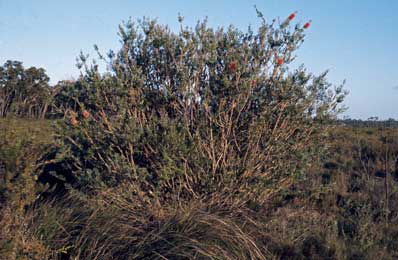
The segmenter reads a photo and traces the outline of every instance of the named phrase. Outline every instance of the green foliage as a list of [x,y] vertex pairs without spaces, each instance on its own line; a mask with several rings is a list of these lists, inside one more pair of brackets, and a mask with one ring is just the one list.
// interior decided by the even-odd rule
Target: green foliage
[[48,86],[49,78],[46,74],[44,68],[39,68],[31,67],[27,69],[23,67],[22,62],[14,61],[7,61],[4,65],[0,67],[0,117],[4,117],[8,115],[12,115],[20,117],[35,118],[44,119],[46,115],[51,109],[53,90]]
[[38,172],[37,173],[38,162],[43,154],[48,148],[52,141],[52,129],[49,121],[41,120],[32,120],[12,118],[0,118],[0,259],[47,259],[47,252],[44,246],[31,232],[30,225],[25,216],[25,209],[35,201],[44,189],[45,187],[37,182]]
[[397,128],[398,126],[398,120],[392,119],[394,118],[390,118],[387,120],[381,120],[380,121],[378,117],[370,117],[370,118],[366,120],[346,118],[342,120],[338,120],[338,123],[349,126],[356,127],[381,128]]
[[0,120],[0,198],[2,203],[10,203],[15,204],[16,208],[21,209],[35,200],[41,189],[37,183],[38,176],[36,171],[37,163],[42,153],[46,151],[49,145],[53,141],[52,136],[53,131],[48,121],[41,120],[37,121],[8,118]]
[[178,34],[152,20],[145,19],[136,23],[128,22],[120,27],[121,48],[117,53],[110,51],[107,57],[99,53],[99,58],[108,64],[109,72],[100,75],[96,62],[89,66],[87,56],[81,55],[79,67],[84,69],[82,76],[75,84],[75,89],[68,85],[61,91],[63,98],[72,103],[65,108],[66,119],[59,126],[58,139],[64,159],[73,165],[74,181],[71,185],[81,190],[90,190],[102,187],[114,187],[124,183],[134,183],[137,188],[136,193],[151,197],[160,196],[164,198],[179,197],[185,198],[207,196],[216,192],[228,196],[235,196],[259,202],[266,200],[270,194],[303,171],[309,162],[315,162],[317,144],[325,129],[325,122],[333,118],[340,110],[338,103],[342,101],[345,94],[341,87],[334,88],[326,80],[326,73],[314,77],[302,67],[290,72],[288,65],[294,58],[294,52],[303,42],[305,30],[297,26],[293,28],[286,23],[261,24],[256,34],[251,28],[246,32],[242,32],[233,27],[215,29],[207,27],[206,22],[199,22],[193,30],[182,26]]

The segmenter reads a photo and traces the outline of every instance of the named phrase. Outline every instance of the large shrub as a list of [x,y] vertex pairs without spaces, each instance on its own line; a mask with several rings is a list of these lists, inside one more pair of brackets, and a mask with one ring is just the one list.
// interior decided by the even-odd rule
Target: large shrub
[[325,122],[336,115],[345,94],[341,87],[333,87],[326,79],[327,72],[315,77],[302,66],[292,70],[288,66],[295,58],[294,53],[304,40],[306,26],[290,26],[292,16],[282,23],[274,21],[269,25],[259,11],[262,22],[256,33],[252,27],[243,32],[234,27],[213,29],[206,26],[206,21],[198,23],[194,29],[183,26],[180,16],[181,30],[176,33],[152,20],[145,19],[135,23],[130,21],[120,26],[121,50],[103,55],[98,51],[100,59],[106,62],[108,69],[105,74],[100,73],[96,62],[89,64],[87,56],[81,55],[79,65],[83,70],[82,76],[69,91],[61,91],[71,103],[64,111],[67,116],[60,126],[59,136],[60,148],[59,158],[67,161],[73,174],[71,184],[78,189],[89,191],[93,188],[115,186],[128,182],[135,186],[137,194],[151,197],[160,195],[164,199],[172,197],[200,197],[216,192],[230,196],[236,196],[255,201],[264,201],[274,190],[290,183],[293,177],[300,175],[308,164],[315,161],[316,144],[325,132]]

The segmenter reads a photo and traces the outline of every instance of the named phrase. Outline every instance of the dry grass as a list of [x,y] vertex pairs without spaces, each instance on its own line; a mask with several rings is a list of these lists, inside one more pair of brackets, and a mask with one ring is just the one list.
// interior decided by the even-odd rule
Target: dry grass
[[[238,207],[229,202],[218,199],[185,202],[180,204],[170,203],[162,205],[155,201],[142,203],[136,196],[129,195],[126,188],[122,190],[103,191],[94,198],[85,198],[89,201],[81,202],[81,196],[72,196],[60,207],[58,203],[48,207],[41,215],[52,215],[49,211],[57,212],[57,215],[62,215],[62,227],[58,229],[52,240],[47,242],[52,245],[58,245],[53,249],[59,251],[59,248],[68,248],[68,254],[75,259],[264,259],[269,258],[260,238],[261,234],[256,222],[249,218],[249,214]],[[52,225],[37,225],[36,233],[49,233],[45,229]],[[72,210],[66,209],[65,204],[70,204]],[[69,237],[68,241],[62,241],[61,237]],[[41,216],[36,220],[41,221],[45,218]]]

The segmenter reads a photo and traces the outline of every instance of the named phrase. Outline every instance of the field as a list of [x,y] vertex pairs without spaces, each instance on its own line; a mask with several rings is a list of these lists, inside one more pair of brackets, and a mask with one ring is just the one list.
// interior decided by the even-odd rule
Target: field
[[[374,117],[367,120],[337,120],[346,109],[344,102],[348,93],[343,85],[334,85],[328,81],[328,73],[313,74],[303,66],[290,68],[311,24],[293,24],[296,14],[268,23],[263,14],[255,8],[261,24],[244,32],[235,28],[210,28],[205,19],[192,28],[183,26],[183,17],[179,17],[180,31],[175,32],[151,19],[124,22],[119,28],[120,49],[103,55],[95,45],[98,61],[92,61],[83,52],[78,58],[79,77],[52,85],[43,68],[25,68],[20,61],[6,61],[0,71],[0,259],[11,259],[276,259],[398,259],[398,123],[393,119],[381,121]],[[106,72],[100,72],[99,62],[106,66]]]
[[[96,254],[99,244],[103,246],[116,246],[114,254],[127,254],[126,250],[132,246],[137,257],[156,258],[156,252],[168,253],[178,255],[183,253],[190,254],[195,247],[207,254],[215,253],[219,250],[227,250],[231,257],[251,251],[253,258],[258,257],[249,239],[256,238],[256,245],[264,246],[269,258],[306,258],[369,259],[382,255],[384,259],[398,257],[396,241],[398,237],[397,221],[398,213],[397,183],[398,179],[398,129],[336,126],[329,136],[329,154],[323,158],[323,167],[314,169],[292,185],[288,185],[272,196],[261,209],[244,210],[238,205],[223,208],[214,201],[193,201],[178,208],[174,205],[150,206],[131,204],[128,190],[106,190],[96,198],[84,198],[73,195],[66,199],[55,200],[48,195],[38,205],[32,205],[40,191],[51,189],[39,181],[41,177],[34,174],[43,155],[53,143],[53,130],[51,120],[1,119],[0,160],[2,165],[1,194],[3,202],[8,201],[7,206],[2,209],[0,253],[4,259],[12,256],[21,259],[40,259],[53,255],[65,255],[76,250],[76,245],[87,246],[85,254]],[[211,245],[209,241],[215,242],[219,246]]]

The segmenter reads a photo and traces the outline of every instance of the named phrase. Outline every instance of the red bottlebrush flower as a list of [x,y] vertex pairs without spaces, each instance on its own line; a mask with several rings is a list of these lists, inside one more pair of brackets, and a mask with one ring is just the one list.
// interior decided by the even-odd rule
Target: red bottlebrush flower
[[78,125],[78,122],[76,118],[72,117],[70,120],[70,123],[74,126]]
[[311,25],[311,24],[312,23],[309,22],[305,23],[303,27],[304,29],[308,29]]
[[282,58],[278,58],[277,61],[278,66],[279,65],[283,65],[284,61]]
[[296,13],[293,13],[289,15],[288,18],[289,21],[293,20],[296,16]]
[[228,70],[234,71],[236,68],[236,64],[237,63],[233,62],[231,63],[230,63],[228,67],[230,69]]
[[252,79],[254,80],[251,80],[250,84],[252,85],[250,86],[255,86],[256,84],[256,80]]
[[86,110],[85,109],[82,113],[83,117],[86,119],[88,119],[90,117],[90,113]]

